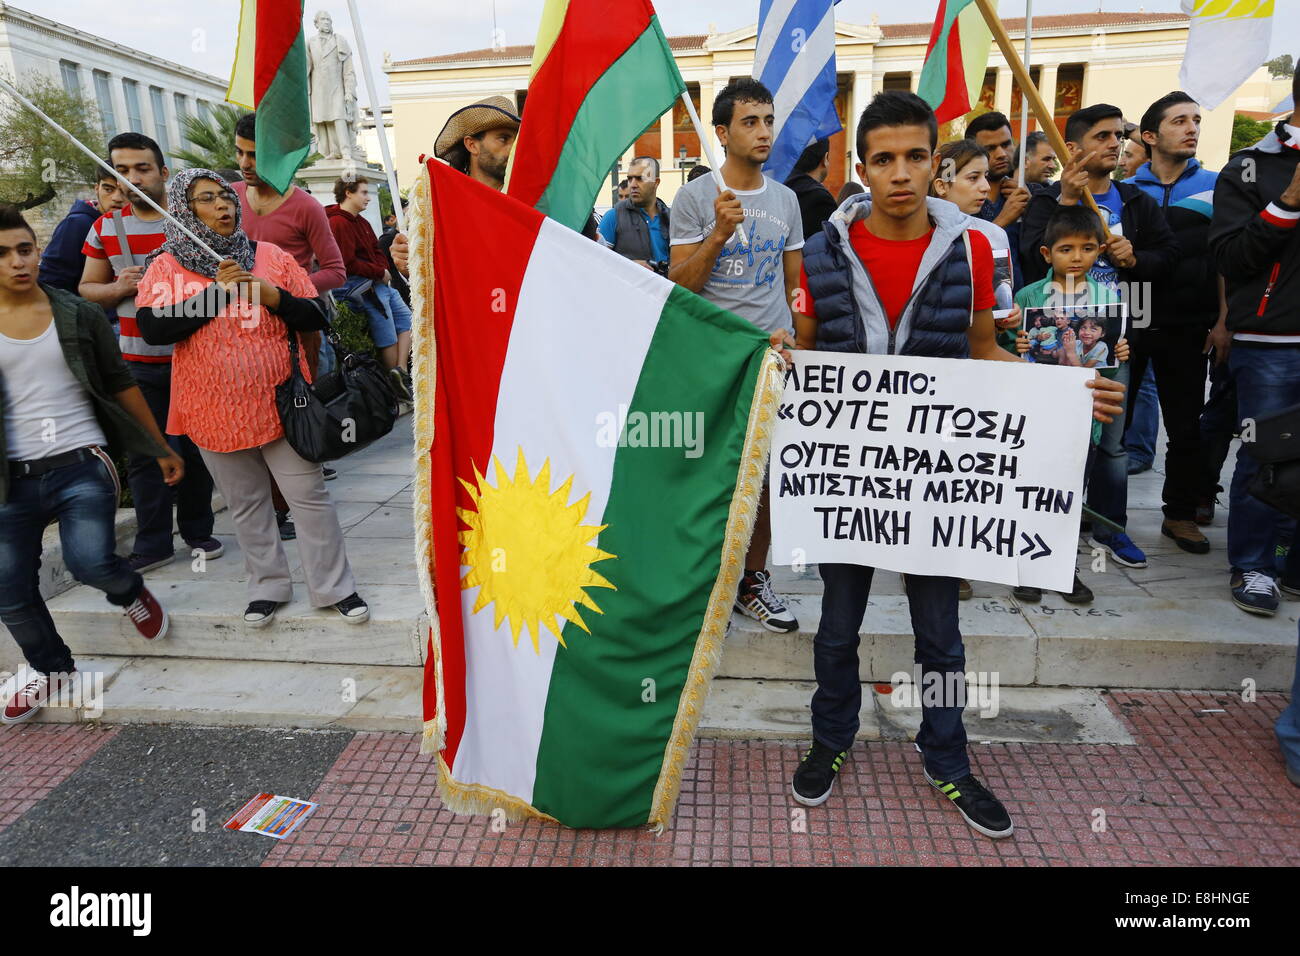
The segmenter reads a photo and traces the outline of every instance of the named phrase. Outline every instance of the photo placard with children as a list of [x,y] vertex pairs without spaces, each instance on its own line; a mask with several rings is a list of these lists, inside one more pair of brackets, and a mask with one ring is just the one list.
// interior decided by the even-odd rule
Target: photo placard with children
[[1029,342],[1029,351],[1024,355],[1028,361],[1041,364],[1100,369],[1119,367],[1118,345],[1124,334],[1126,319],[1124,305],[1116,303],[1103,305],[1059,305],[1024,308],[1022,323]]

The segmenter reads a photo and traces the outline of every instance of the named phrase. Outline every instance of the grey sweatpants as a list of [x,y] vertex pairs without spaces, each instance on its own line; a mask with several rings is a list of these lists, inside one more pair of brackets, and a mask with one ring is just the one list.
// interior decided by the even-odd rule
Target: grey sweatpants
[[233,452],[214,452],[201,448],[202,456],[230,510],[249,576],[249,600],[290,601],[293,595],[289,563],[280,538],[271,493],[270,474],[274,477],[292,513],[311,604],[316,607],[329,607],[357,590],[347,557],[337,512],[325,488],[320,464],[309,463],[294,451],[283,437],[266,445]]

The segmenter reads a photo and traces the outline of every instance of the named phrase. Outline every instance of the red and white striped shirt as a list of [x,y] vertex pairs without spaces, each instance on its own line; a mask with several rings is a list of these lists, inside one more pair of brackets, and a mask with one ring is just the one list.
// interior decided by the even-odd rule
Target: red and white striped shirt
[[[145,258],[165,242],[162,217],[156,220],[144,220],[134,215],[131,206],[127,204],[121,211],[121,220],[127,239],[127,251],[122,249],[115,224],[110,215],[103,215],[96,220],[86,238],[82,251],[87,257],[109,260],[115,278],[127,267],[144,265]],[[173,345],[150,345],[141,338],[136,319],[136,296],[129,296],[115,307],[120,323],[119,346],[125,360],[149,363],[170,363],[173,349]]]

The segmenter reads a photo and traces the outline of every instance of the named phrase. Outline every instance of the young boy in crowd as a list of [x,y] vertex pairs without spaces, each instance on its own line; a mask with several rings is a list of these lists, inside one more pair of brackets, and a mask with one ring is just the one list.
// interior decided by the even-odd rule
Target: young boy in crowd
[[59,634],[38,589],[42,534],[47,524],[58,521],[66,565],[78,581],[105,592],[108,601],[122,609],[142,637],[155,641],[167,634],[168,616],[127,561],[115,554],[115,520],[120,487],[110,452],[150,456],[168,487],[177,484],[185,473],[182,459],[167,444],[144,397],[124,361],[102,308],[69,293],[37,282],[38,247],[31,227],[13,207],[0,205],[0,619],[20,646],[31,672],[5,699],[0,720],[7,725],[28,719],[73,679],[73,655]]
[[[1015,302],[1022,310],[1085,306],[1119,306],[1120,298],[1113,289],[1093,278],[1090,273],[1104,249],[1106,238],[1097,215],[1082,204],[1071,206],[1059,206],[1047,223],[1043,246],[1038,250],[1050,268],[1046,277],[1021,289],[1015,296]],[[1076,364],[1066,359],[1066,352],[1079,356],[1066,316],[1063,312],[1056,321],[1057,354],[1061,365]],[[1073,591],[1062,596],[1071,603],[1089,604],[1095,595],[1075,574]],[[1004,347],[1022,354],[1030,350],[1030,336],[1022,330],[1011,344],[1004,335],[1001,341]],[[1022,586],[1012,589],[1017,600],[1034,602],[1042,599],[1042,589]],[[1092,352],[1104,330],[1090,318],[1082,324],[1094,323],[1096,335],[1087,346],[1090,359],[1098,357]],[[1116,345],[1116,358],[1120,363],[1128,360],[1129,348],[1126,339],[1121,338]],[[1093,449],[1100,439],[1101,423],[1093,421]],[[1118,369],[1098,369],[1104,377],[1114,379]]]

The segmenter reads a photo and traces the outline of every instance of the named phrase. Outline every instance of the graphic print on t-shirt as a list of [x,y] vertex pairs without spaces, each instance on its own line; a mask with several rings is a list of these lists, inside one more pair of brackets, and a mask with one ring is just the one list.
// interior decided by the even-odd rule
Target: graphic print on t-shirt
[[[1123,234],[1121,219],[1122,201],[1118,188],[1113,184],[1105,195],[1094,194],[1094,198],[1100,208],[1106,211],[1108,219],[1108,229],[1112,236],[1119,236]],[[1120,282],[1117,269],[1107,256],[1103,254],[1097,260],[1089,274],[1094,280],[1115,292],[1120,292]]]
[[[784,252],[803,249],[802,219],[797,199],[790,188],[765,178],[763,186],[753,191],[734,190],[744,210],[745,243],[732,236],[722,247],[701,293],[708,300],[743,317],[768,333],[791,328],[792,321],[784,282]],[[715,220],[713,204],[719,193],[713,180],[702,177],[678,190],[671,215],[671,245],[698,244],[713,230]]]

